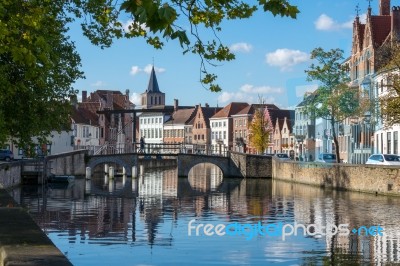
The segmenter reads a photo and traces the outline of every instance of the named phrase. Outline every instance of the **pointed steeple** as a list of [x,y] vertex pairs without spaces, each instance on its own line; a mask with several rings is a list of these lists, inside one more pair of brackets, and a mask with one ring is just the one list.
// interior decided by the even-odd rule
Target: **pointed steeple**
[[147,90],[145,91],[148,93],[160,93],[160,92],[156,76],[154,68],[154,64],[151,71],[151,73]]

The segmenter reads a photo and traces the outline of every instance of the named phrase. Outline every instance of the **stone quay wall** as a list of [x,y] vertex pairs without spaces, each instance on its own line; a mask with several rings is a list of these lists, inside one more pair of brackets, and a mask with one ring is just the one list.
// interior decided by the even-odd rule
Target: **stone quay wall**
[[230,152],[230,157],[233,162],[241,173],[242,177],[257,178],[272,178],[272,156],[266,156],[240,153],[236,152]]
[[392,195],[400,196],[400,167],[396,166],[359,165],[351,164],[329,164],[310,162],[280,161],[274,158],[272,161],[272,178],[276,179],[322,187],[379,194]]
[[85,175],[86,169],[86,159],[88,152],[87,150],[79,150],[77,151],[62,153],[55,155],[50,155],[46,157],[45,162],[45,169],[47,169],[47,176],[51,174],[58,175]]
[[15,186],[21,184],[21,171],[22,165],[20,161],[13,161],[15,162],[1,163],[0,166],[0,188],[7,188]]

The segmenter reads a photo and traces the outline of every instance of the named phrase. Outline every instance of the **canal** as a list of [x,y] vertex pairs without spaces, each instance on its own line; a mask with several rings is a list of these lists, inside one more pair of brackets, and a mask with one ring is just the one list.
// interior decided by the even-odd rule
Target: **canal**
[[268,265],[344,265],[400,263],[400,198],[373,195],[360,193],[326,190],[315,187],[264,179],[238,179],[224,178],[218,168],[212,165],[202,164],[193,168],[188,178],[178,178],[176,168],[148,169],[136,179],[118,177],[110,179],[102,173],[96,173],[91,180],[77,179],[69,184],[54,184],[46,186],[23,186],[10,190],[10,194],[25,208],[48,236],[74,265]]

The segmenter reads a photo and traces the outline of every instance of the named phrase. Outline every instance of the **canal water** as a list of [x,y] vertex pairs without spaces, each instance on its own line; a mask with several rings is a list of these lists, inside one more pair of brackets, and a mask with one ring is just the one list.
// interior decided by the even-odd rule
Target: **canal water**
[[46,187],[26,186],[13,189],[10,193],[31,215],[49,237],[74,265],[277,265],[376,265],[400,263],[400,198],[381,196],[351,192],[341,192],[321,189],[315,187],[263,179],[240,179],[224,178],[218,168],[204,163],[192,169],[189,178],[178,178],[176,168],[147,169],[137,178],[118,177],[111,179],[98,172],[91,180],[77,179],[71,184],[50,185]]

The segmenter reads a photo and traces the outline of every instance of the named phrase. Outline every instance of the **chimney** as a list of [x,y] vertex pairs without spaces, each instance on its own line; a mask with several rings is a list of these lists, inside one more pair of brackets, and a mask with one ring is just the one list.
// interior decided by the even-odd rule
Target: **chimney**
[[400,40],[400,8],[399,6],[395,6],[393,7],[392,8],[391,24],[392,36],[392,41],[396,41]]
[[177,111],[179,106],[178,103],[178,99],[174,99],[174,111]]
[[205,107],[209,107],[209,104],[207,103],[205,103]]
[[86,91],[82,91],[82,102],[86,102],[87,100],[87,91],[85,90]]
[[390,0],[380,0],[379,5],[379,15],[390,15]]

